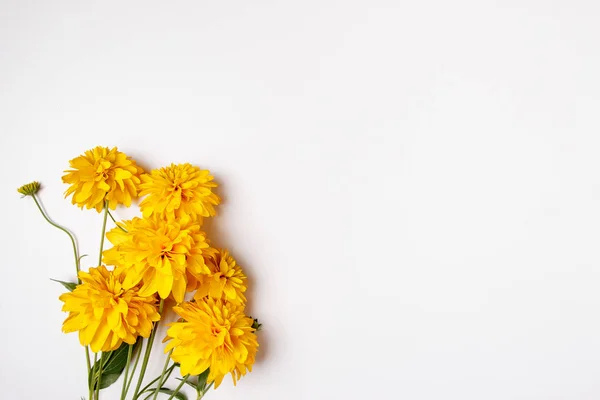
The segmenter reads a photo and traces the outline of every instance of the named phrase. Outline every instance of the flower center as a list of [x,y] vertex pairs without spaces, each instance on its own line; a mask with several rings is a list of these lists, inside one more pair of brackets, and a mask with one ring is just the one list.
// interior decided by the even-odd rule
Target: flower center
[[105,180],[109,179],[109,174],[112,164],[108,161],[104,159],[99,159],[96,165],[96,177]]

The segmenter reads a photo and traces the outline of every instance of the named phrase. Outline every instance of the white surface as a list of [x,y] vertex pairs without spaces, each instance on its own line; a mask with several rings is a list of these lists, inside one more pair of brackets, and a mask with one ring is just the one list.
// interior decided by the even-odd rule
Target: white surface
[[[47,279],[74,277],[68,238],[44,223],[30,199],[20,199],[16,187],[35,178],[45,184],[41,196],[51,216],[75,231],[90,265],[96,256],[101,222],[97,213],[79,210],[61,197],[66,187],[59,180],[70,159],[96,145],[117,145],[147,168],[188,161],[210,169],[220,183],[224,203],[210,230],[217,245],[229,246],[252,280],[250,312],[262,319],[261,354],[254,371],[235,388],[228,382],[208,399],[385,399],[436,400],[599,399],[600,371],[600,156],[600,7],[596,1],[356,1],[62,1],[1,0],[0,5],[0,111],[3,242],[0,340],[3,345],[0,379],[0,397],[14,399],[77,399],[86,394],[83,353],[75,335],[61,334],[60,287]],[[108,400],[117,399],[118,385],[102,394]],[[121,218],[134,212],[118,210]]]

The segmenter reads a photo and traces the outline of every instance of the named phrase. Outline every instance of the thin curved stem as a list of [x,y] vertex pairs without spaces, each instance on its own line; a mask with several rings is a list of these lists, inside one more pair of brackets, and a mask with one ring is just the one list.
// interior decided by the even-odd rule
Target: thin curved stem
[[125,400],[126,395],[126,391],[127,381],[129,370],[132,354],[134,345],[129,345],[126,364],[124,375],[123,384],[120,400]]
[[127,233],[128,231],[118,224],[114,217],[110,211],[108,211],[108,214],[112,220],[114,224],[124,232]]
[[176,394],[180,391],[183,386],[187,381],[190,376],[188,373],[181,381],[181,382],[168,399],[168,400],[172,400]]
[[[48,223],[66,233],[69,237],[71,241],[72,245],[75,262],[77,277],[80,270],[80,266],[77,248],[76,242],[74,236],[65,228],[57,224],[50,219],[46,214],[37,198],[37,196],[33,193],[32,197],[34,201],[42,215]],[[78,278],[78,283],[82,283],[81,282]]]
[[171,354],[174,350],[172,348],[167,355],[161,375],[160,375],[158,383],[156,389],[154,393],[153,400],[156,400],[160,389],[161,388],[163,383],[164,383],[164,378],[170,359]]
[[[138,380],[134,394],[134,398],[135,400],[140,393],[139,390],[143,381],[143,380],[147,366],[155,336],[159,326],[160,320],[156,322],[148,340],[141,371]],[[162,319],[162,314],[164,303],[164,299],[161,299],[159,307],[159,314],[161,314]]]
[[[72,233],[65,228],[57,224],[51,220],[45,212],[35,194],[32,194],[31,196],[43,217],[49,224],[66,233],[71,241],[74,257],[76,270],[76,274],[78,285],[82,282],[79,278],[80,266],[80,258],[78,255],[78,250],[77,246],[76,241]],[[88,376],[91,371],[91,364],[89,350],[89,346],[85,346],[85,351],[87,368]]]

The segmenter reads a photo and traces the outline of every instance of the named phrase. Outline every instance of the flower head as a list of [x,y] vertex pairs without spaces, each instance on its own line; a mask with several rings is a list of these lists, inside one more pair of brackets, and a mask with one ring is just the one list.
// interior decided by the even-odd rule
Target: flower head
[[231,256],[227,250],[220,249],[210,256],[205,258],[206,263],[211,272],[210,274],[201,276],[198,289],[193,297],[198,300],[208,296],[218,299],[222,299],[237,304],[245,304],[246,300],[244,293],[247,289],[246,282],[247,279],[241,268]]
[[62,176],[63,182],[71,185],[65,193],[65,198],[72,194],[72,203],[88,209],[95,208],[99,213],[104,206],[106,200],[110,208],[114,210],[119,203],[129,207],[132,199],[138,196],[138,186],[141,182],[140,176],[144,171],[136,163],[125,154],[118,151],[116,147],[112,148],[98,146],[73,159],[69,162],[72,169],[66,170],[66,175]]
[[188,273],[198,278],[203,274],[211,273],[204,261],[204,256],[211,254],[212,250],[207,242],[205,233],[200,230],[200,225],[190,221],[184,222],[170,221],[154,218],[136,218],[125,222],[123,226],[127,232],[118,227],[107,233],[107,238],[115,246],[104,252],[104,263],[120,266],[125,277],[124,283],[125,287],[130,287],[142,282],[140,293],[146,297],[157,292],[163,300],[172,293],[175,300],[179,303],[183,301],[186,289]]
[[220,198],[211,190],[217,186],[208,170],[203,170],[188,163],[177,165],[173,164],[169,166],[154,170],[149,174],[142,175],[142,180],[140,196],[147,196],[140,204],[142,212],[145,217],[156,215],[171,219],[186,217],[196,220],[200,217],[208,217],[216,215],[214,206],[220,204]]
[[89,273],[79,271],[79,277],[82,282],[71,292],[62,294],[59,299],[64,302],[62,310],[70,313],[63,325],[63,332],[68,333],[78,331],[80,342],[83,346],[90,345],[93,352],[116,350],[123,342],[134,344],[138,336],[149,337],[152,329],[152,323],[159,320],[160,316],[157,311],[157,299],[153,296],[143,296],[139,294],[138,287],[124,288],[122,284],[123,277],[108,271],[104,265],[97,268],[90,268]]
[[172,323],[167,333],[168,344],[166,345],[165,352],[172,350],[171,358],[180,364],[181,375],[198,375],[210,368],[207,382],[215,382],[215,388],[219,386],[225,374],[231,373],[234,383],[248,371],[252,368],[258,347],[258,343],[255,331],[252,327],[253,320],[243,314],[243,305],[237,305],[217,299],[207,298],[201,301],[193,302],[187,302],[173,308],[183,321]]
[[39,191],[40,187],[41,186],[39,182],[35,181],[32,182],[24,185],[18,188],[17,191],[24,196],[31,196],[35,194]]

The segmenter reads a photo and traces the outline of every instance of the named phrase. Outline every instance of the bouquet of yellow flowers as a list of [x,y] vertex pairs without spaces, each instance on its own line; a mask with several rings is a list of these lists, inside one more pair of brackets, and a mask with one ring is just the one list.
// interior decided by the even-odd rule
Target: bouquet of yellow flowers
[[[62,311],[69,313],[62,327],[64,333],[78,332],[79,340],[84,347],[88,373],[89,400],[100,400],[100,392],[123,376],[120,400],[157,399],[159,394],[167,395],[169,399],[187,399],[181,390],[185,383],[195,388],[199,400],[213,385],[217,389],[226,374],[231,374],[234,383],[252,369],[258,347],[256,332],[261,328],[259,322],[245,314],[247,279],[241,268],[227,250],[213,248],[202,227],[204,218],[215,217],[220,198],[212,191],[217,185],[208,171],[189,164],[171,165],[147,173],[129,157],[115,148],[97,147],[72,160],[62,179],[69,186],[65,194],[77,206],[102,213],[103,222],[97,263],[86,271],[81,269],[81,258],[73,234],[49,218],[41,205],[37,194],[41,186],[37,181],[20,187],[18,192],[33,199],[46,221],[67,234],[71,240],[78,282],[59,282],[69,291],[58,297],[63,304]],[[167,356],[161,375],[142,387],[158,325],[171,308],[180,318],[171,324],[164,339]],[[140,203],[141,217],[119,222],[110,213],[119,205],[129,207],[138,196],[144,199]],[[182,375],[176,388],[171,390],[164,385],[177,367]],[[107,232],[107,222],[109,215],[116,226]],[[113,245],[104,251],[105,238]]]

